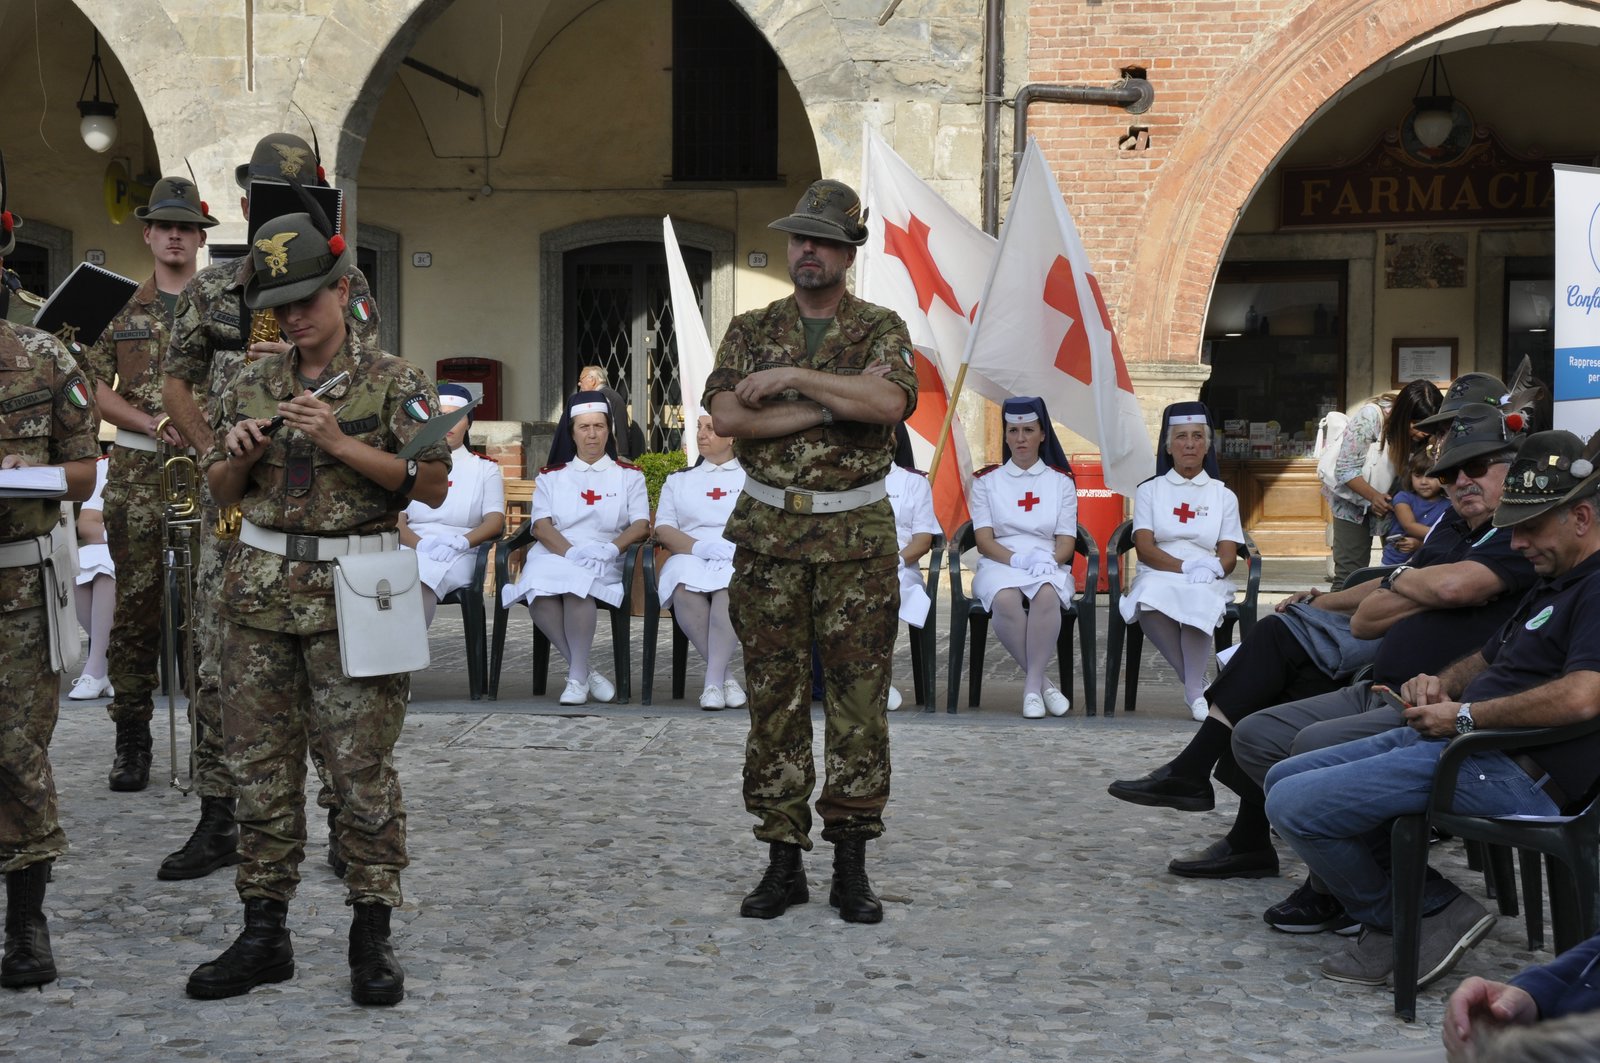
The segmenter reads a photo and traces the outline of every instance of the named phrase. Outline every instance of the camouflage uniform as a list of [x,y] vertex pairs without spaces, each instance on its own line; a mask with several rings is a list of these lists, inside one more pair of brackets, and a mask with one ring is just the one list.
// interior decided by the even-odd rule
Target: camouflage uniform
[[[304,848],[304,758],[309,746],[322,750],[340,809],[336,838],[349,866],[345,878],[349,903],[400,904],[399,872],[406,864],[404,814],[391,752],[403,726],[407,674],[348,679],[341,671],[333,591],[333,562],[296,562],[238,541],[227,556],[219,607],[227,649],[221,675],[229,695],[227,750],[238,788],[241,863],[237,880],[240,897],[286,901],[294,892]],[[290,429],[274,434],[266,454],[253,466],[241,509],[245,519],[263,528],[317,535],[368,534],[394,529],[405,502],[319,449]],[[381,450],[395,452],[416,433],[438,400],[433,387],[417,367],[371,348],[353,334],[325,372],[351,371],[352,383],[331,395],[345,432]],[[279,403],[299,394],[295,352],[246,365],[221,403],[219,425],[273,415]],[[426,448],[417,459],[449,462],[449,447],[441,440]],[[201,461],[205,468],[227,459],[220,428],[214,446]],[[289,471],[296,465],[309,471],[307,487],[290,486]]]
[[[835,842],[878,837],[889,792],[890,767],[886,702],[897,623],[897,546],[893,511],[887,498],[844,513],[797,515],[758,501],[743,492],[724,532],[738,546],[730,592],[730,614],[743,646],[751,719],[744,774],[745,807],[762,820],[753,833],[761,840],[811,847],[809,798],[815,784],[810,715],[812,638],[819,644],[825,679],[825,782],[817,804],[825,840]],[[906,415],[916,407],[916,381],[907,356],[911,346],[906,326],[894,312],[845,294],[815,356],[808,356],[798,307],[792,296],[735,318],[723,340],[701,404],[758,370],[790,366],[854,376],[877,364],[892,367],[888,379],[906,391]],[[771,486],[830,492],[865,486],[885,479],[895,448],[893,426],[842,421],[773,439],[739,439],[733,447],[748,477]]]
[[[65,853],[67,842],[57,820],[57,802],[48,750],[59,710],[60,679],[50,666],[40,572],[36,567],[0,568],[0,781],[0,872],[14,872]],[[59,464],[98,456],[95,412],[87,380],[58,341],[42,331],[3,323],[0,327],[0,456],[19,453],[31,464]],[[0,499],[0,544],[48,534],[63,517],[59,500]]]
[[[162,601],[162,541],[153,531],[161,526],[164,509],[160,492],[161,464],[159,453],[114,444],[107,475],[104,512],[108,544],[117,572],[117,597],[108,651],[109,677],[116,692],[108,710],[113,721],[150,721],[153,709],[152,692],[156,687]],[[134,408],[158,419],[162,414],[160,362],[170,336],[169,316],[152,277],[143,283],[83,358],[89,375],[114,390]]]
[[[242,301],[243,285],[249,274],[250,258],[216,264],[196,273],[180,296],[173,315],[171,343],[163,369],[165,374],[195,385],[200,405],[214,428],[221,426],[222,399],[247,362],[252,317]],[[220,762],[221,745],[208,739],[223,732],[218,668],[224,652],[216,604],[222,592],[222,573],[232,541],[219,539],[215,531],[218,510],[202,477],[201,540],[195,575],[193,631],[197,642],[199,682],[194,709],[203,743],[194,750],[198,789],[203,796],[229,796],[233,793],[226,766]],[[349,326],[367,346],[376,349],[379,320],[366,279],[359,269],[351,268]],[[333,808],[332,783],[321,766],[319,751],[313,753],[322,783],[319,806]],[[214,791],[206,786],[213,781],[220,787]]]

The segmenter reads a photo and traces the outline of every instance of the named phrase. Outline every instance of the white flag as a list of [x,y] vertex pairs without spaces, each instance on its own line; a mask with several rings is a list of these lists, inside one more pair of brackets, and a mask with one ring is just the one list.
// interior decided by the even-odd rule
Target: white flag
[[1030,137],[1013,192],[996,259],[970,339],[966,384],[998,403],[1016,394],[1042,396],[1054,420],[1099,445],[1106,486],[1130,498],[1136,485],[1154,473],[1154,454],[1102,293],[1057,183],[1034,140]]
[[[929,469],[949,402],[949,391],[964,352],[974,312],[995,254],[996,240],[971,223],[920,178],[872,128],[864,127],[863,203],[867,209],[868,242],[859,250],[856,265],[858,295],[894,310],[906,321],[913,344],[919,391],[917,408],[907,423],[918,467]],[[966,500],[972,465],[962,424],[956,419],[939,469],[933,479],[935,512],[948,538],[969,517]]]
[[697,414],[706,383],[713,366],[713,354],[700,307],[694,293],[670,217],[663,216],[663,238],[668,268],[684,425],[682,437],[689,466],[698,460],[697,432]]

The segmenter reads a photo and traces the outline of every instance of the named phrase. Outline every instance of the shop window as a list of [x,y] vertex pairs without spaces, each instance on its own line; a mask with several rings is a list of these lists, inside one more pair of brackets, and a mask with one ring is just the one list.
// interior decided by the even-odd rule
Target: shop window
[[1318,420],[1327,409],[1344,407],[1346,332],[1345,307],[1346,267],[1344,262],[1225,263],[1214,288],[1205,326],[1205,350],[1213,371],[1200,396],[1229,431],[1224,440],[1225,456],[1266,458],[1310,455]]
[[1508,258],[1506,262],[1504,360],[1501,378],[1509,382],[1524,356],[1530,357],[1534,378],[1548,385],[1553,381],[1554,337],[1552,322],[1554,299],[1554,280],[1553,261],[1549,258]]
[[729,0],[673,0],[673,179],[679,181],[755,182],[778,179],[778,59],[762,35]]

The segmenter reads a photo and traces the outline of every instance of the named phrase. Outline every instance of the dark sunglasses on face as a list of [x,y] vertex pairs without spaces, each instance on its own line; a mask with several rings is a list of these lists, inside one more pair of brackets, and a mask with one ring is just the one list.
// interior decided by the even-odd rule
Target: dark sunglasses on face
[[1478,479],[1483,477],[1496,462],[1493,456],[1480,456],[1446,471],[1437,478],[1445,484],[1453,483],[1459,474],[1464,472],[1470,479]]

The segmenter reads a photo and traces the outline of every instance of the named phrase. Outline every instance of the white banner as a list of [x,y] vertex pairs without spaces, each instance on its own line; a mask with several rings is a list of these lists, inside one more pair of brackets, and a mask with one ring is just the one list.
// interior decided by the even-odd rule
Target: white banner
[[706,330],[700,306],[695,296],[670,217],[666,215],[663,219],[663,239],[668,268],[684,427],[682,438],[689,466],[695,464],[699,455],[697,441],[698,412],[707,379],[713,366],[713,352]]
[[1555,163],[1555,198],[1554,369],[1553,373],[1554,427],[1571,431],[1585,440],[1600,427],[1600,169]]

